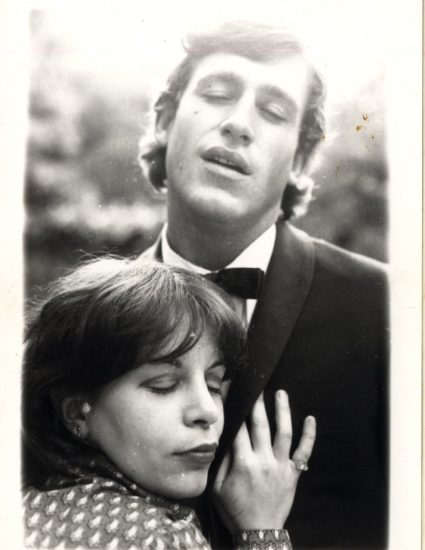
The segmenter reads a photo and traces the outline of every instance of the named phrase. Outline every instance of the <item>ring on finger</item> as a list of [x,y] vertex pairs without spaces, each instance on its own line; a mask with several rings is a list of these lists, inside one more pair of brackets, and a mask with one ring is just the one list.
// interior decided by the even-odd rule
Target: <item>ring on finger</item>
[[294,461],[296,469],[302,472],[310,470],[307,462],[303,460],[296,460]]

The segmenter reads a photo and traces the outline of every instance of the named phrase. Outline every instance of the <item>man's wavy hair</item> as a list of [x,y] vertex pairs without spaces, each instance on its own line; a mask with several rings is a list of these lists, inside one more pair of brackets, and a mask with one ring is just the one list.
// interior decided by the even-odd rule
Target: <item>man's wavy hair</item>
[[[299,54],[303,55],[304,51],[300,42],[284,28],[251,22],[227,22],[211,31],[199,33],[188,33],[182,41],[186,56],[170,75],[165,89],[160,95],[155,105],[156,120],[166,111],[174,117],[183,94],[198,63],[206,56],[215,53],[230,53],[240,55],[259,62],[273,61],[286,55]],[[310,89],[301,125],[296,155],[300,159],[302,172],[306,171],[313,154],[324,135],[325,127],[324,107],[325,89],[323,79],[317,70],[309,63],[311,72]],[[139,159],[147,177],[155,188],[159,191],[166,189],[166,146],[160,145],[155,141],[142,139]],[[313,181],[305,175],[301,175],[296,181],[290,179],[283,194],[281,206],[286,220],[305,213],[312,196]]]

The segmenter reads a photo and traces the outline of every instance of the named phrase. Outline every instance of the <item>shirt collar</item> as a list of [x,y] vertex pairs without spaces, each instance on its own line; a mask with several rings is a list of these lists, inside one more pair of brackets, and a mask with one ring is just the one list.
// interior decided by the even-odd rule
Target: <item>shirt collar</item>
[[[260,268],[265,272],[271,257],[274,245],[276,234],[276,226],[273,224],[235,258],[226,268],[237,267]],[[162,250],[162,255],[164,263],[187,269],[200,274],[204,274],[210,271],[186,260],[172,250],[168,242],[166,234],[168,225],[166,223],[162,230],[161,238]]]

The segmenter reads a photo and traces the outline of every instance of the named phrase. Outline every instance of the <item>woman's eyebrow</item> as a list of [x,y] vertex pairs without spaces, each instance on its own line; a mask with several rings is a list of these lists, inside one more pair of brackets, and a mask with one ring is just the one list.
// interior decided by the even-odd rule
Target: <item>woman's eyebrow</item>
[[146,370],[157,369],[162,367],[167,369],[171,368],[173,369],[177,367],[182,367],[174,360],[169,359],[165,358],[158,358],[156,359],[151,359],[144,362],[139,365],[136,369],[145,371]]
[[[220,357],[219,357],[209,364],[205,370],[209,370],[221,367],[225,368],[224,360]],[[172,362],[170,362],[170,365],[180,368],[184,368],[184,363],[179,359],[181,358],[178,358]]]
[[181,367],[181,366],[180,362],[176,359],[165,357],[158,357],[160,358],[155,358],[150,360],[145,363],[148,367],[148,365],[153,365],[157,366],[160,365],[172,367]]

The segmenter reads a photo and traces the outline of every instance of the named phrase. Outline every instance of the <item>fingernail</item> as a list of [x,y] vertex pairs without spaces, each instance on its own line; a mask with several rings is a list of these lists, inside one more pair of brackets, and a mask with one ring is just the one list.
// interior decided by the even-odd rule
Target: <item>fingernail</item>
[[306,417],[306,420],[310,423],[315,423],[316,421],[315,417],[313,416],[310,416]]
[[285,391],[281,389],[277,391],[277,395],[278,399],[282,400],[286,398],[284,397],[287,397],[287,395]]

